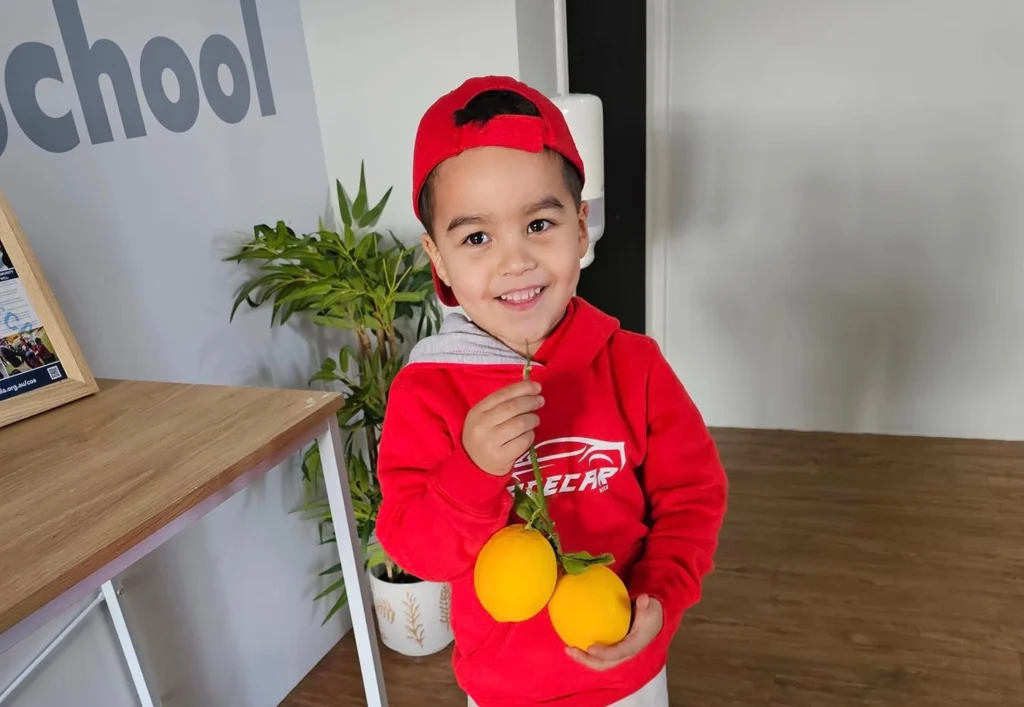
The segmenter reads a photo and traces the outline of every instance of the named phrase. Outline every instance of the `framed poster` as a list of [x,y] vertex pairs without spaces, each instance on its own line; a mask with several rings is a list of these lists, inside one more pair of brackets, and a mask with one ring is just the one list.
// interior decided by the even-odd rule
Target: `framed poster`
[[9,203],[0,192],[0,428],[10,424],[97,392],[98,386],[89,369]]

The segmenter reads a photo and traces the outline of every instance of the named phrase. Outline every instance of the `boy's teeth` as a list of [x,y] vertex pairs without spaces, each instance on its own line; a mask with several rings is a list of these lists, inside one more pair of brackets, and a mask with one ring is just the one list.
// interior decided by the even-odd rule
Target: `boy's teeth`
[[520,302],[529,300],[538,295],[543,288],[538,287],[530,289],[518,291],[501,295],[500,299],[507,301]]

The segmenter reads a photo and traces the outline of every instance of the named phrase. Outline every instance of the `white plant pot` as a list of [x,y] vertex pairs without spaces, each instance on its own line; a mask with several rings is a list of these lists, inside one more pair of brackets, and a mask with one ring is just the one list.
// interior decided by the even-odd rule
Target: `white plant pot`
[[422,581],[413,583],[389,583],[376,575],[383,574],[383,567],[379,566],[368,572],[374,608],[381,639],[385,646],[401,654],[416,657],[429,655],[441,651],[451,643],[453,638],[450,622],[451,606],[451,592],[449,584]]

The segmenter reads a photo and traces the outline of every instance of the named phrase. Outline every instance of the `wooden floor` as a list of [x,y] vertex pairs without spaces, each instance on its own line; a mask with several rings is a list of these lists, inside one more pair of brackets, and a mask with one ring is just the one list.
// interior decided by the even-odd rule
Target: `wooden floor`
[[[731,480],[730,503],[714,574],[706,581],[704,600],[689,613],[673,647],[668,668],[672,707],[834,707],[852,705],[899,707],[1024,707],[1024,444],[723,430],[715,432]],[[464,705],[466,700],[452,681],[448,652],[427,659],[411,660],[382,649],[391,706]],[[330,653],[282,704],[288,707],[365,706],[351,634]]]

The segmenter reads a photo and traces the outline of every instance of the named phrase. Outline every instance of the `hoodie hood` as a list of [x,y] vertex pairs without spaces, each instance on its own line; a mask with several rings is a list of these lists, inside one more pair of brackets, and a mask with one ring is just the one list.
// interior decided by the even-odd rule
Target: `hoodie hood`
[[[523,366],[527,362],[524,357],[491,335],[460,313],[452,313],[447,316],[438,332],[417,342],[409,355],[408,364],[478,364]],[[578,297],[574,297],[570,301],[564,318],[534,356],[534,364],[553,369],[588,366],[621,326],[618,320],[604,313]]]

